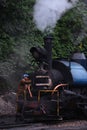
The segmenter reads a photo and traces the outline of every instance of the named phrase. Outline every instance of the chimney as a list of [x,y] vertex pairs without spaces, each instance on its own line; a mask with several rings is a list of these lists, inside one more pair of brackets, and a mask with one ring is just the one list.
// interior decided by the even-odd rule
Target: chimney
[[52,46],[53,36],[52,35],[48,35],[44,37],[44,48],[46,49],[47,53],[47,60],[48,66],[48,70],[51,70],[52,68]]

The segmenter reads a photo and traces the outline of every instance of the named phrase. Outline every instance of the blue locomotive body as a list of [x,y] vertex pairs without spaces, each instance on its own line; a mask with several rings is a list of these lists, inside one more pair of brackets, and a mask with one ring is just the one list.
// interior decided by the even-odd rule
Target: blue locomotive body
[[76,62],[72,61],[60,61],[60,62],[69,68],[70,68],[70,72],[72,76],[73,80],[73,85],[76,86],[77,85],[82,86],[87,85],[87,70],[84,68],[85,67],[80,64]]

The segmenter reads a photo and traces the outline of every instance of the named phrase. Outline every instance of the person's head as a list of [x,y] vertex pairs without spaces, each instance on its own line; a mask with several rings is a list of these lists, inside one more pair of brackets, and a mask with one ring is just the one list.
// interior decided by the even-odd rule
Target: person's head
[[24,74],[23,77],[24,78],[26,79],[30,77],[29,76],[28,74]]

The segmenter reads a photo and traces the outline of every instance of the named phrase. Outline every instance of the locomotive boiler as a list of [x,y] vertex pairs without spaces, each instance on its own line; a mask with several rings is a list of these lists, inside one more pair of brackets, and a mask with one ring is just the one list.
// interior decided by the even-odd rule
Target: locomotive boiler
[[[24,84],[20,85],[17,92],[17,117],[23,118],[24,119],[29,117],[33,117],[36,119],[60,119],[60,117],[71,117],[81,114],[85,114],[83,115],[87,116],[87,76],[86,63],[86,59],[81,59],[83,58],[78,59],[78,57],[72,58],[70,59],[72,60],[58,59],[52,59],[52,41],[53,37],[49,36],[45,37],[44,38],[44,47],[31,47],[30,51],[38,64],[38,69],[34,72],[28,75],[27,77],[29,81]],[[85,61],[83,66],[83,61]]]

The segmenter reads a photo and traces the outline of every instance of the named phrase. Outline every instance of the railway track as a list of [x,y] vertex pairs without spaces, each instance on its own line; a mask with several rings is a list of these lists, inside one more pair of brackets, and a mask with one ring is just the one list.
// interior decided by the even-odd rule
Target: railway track
[[55,121],[56,122],[57,120],[57,122],[61,121],[61,118],[56,117],[58,118],[55,117],[53,120],[53,118],[49,116],[50,117],[32,117],[24,119],[16,120],[16,116],[14,115],[9,115],[11,116],[5,115],[5,116],[1,116],[0,119],[0,129],[11,128],[16,127],[20,127],[27,126],[31,123],[35,123],[39,122],[40,124],[40,122],[44,123],[45,122],[46,123],[50,121],[50,122],[54,122]]
[[80,120],[74,119],[76,120],[63,120],[59,119],[59,120],[55,118],[56,119],[52,119],[49,117],[48,119],[44,118],[40,117],[42,118],[38,117],[40,118],[31,117],[27,119],[23,120],[18,120],[17,122],[15,115],[13,116],[1,116],[0,119],[0,129],[5,129],[19,127],[26,127],[31,125],[32,124],[39,123],[43,124],[44,122],[45,124],[41,126],[43,126],[47,124],[53,125],[52,124],[54,125],[59,124],[57,125],[62,125],[66,123],[67,125],[67,123],[79,121]]
[[26,122],[19,120],[21,121],[16,121],[16,116],[14,115],[9,115],[11,116],[5,115],[4,116],[0,116],[0,129],[11,128],[16,127],[20,127],[29,125],[29,122],[27,123],[28,122],[24,123]]

